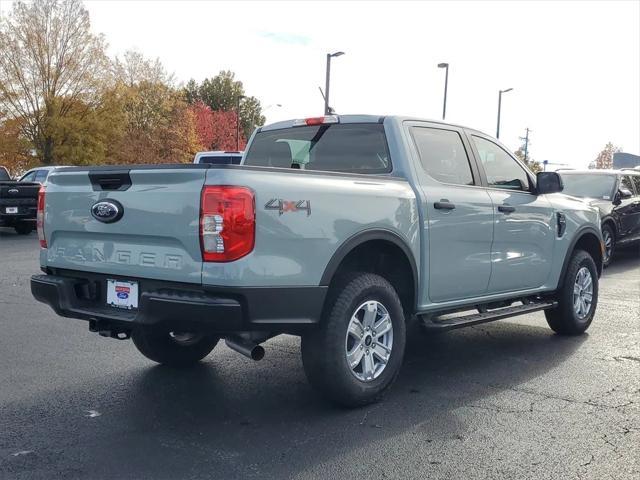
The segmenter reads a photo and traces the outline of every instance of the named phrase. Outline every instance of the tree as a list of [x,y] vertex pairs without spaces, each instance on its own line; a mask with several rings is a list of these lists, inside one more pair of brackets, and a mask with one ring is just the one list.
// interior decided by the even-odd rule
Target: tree
[[235,79],[235,74],[230,71],[221,71],[218,75],[212,78],[207,78],[199,85],[192,78],[183,89],[183,94],[186,101],[191,104],[200,101],[207,105],[214,111],[235,112],[238,107],[238,99],[241,98],[240,109],[241,135],[248,139],[254,128],[264,124],[265,118],[262,114],[262,108],[258,98],[251,96],[246,96],[242,82]]
[[79,103],[93,109],[99,101],[104,87],[104,72],[109,71],[110,63],[105,52],[104,37],[91,34],[89,15],[79,0],[36,0],[29,3],[17,1],[8,17],[0,25],[0,108],[6,110],[9,117],[18,121],[22,135],[32,143],[41,162],[48,165],[56,161],[54,146],[59,143],[52,135],[55,130],[50,125],[76,113]]
[[608,142],[605,146],[603,150],[598,154],[595,160],[595,169],[609,169],[613,167],[613,154],[622,151],[622,149],[612,144],[612,142]]
[[214,137],[214,117],[213,112],[209,106],[201,102],[198,102],[188,106],[193,116],[196,134],[197,134],[199,144],[202,150],[208,150],[212,148]]
[[543,170],[541,166],[540,163],[531,158],[529,154],[527,154],[527,159],[525,160],[524,150],[523,146],[519,147],[514,153],[517,158],[521,161],[526,164],[533,173],[537,173]]
[[173,75],[168,73],[158,58],[154,59],[147,59],[141,53],[134,50],[129,50],[124,53],[123,61],[116,57],[114,64],[114,71],[117,81],[124,83],[127,86],[131,87],[144,82],[155,84],[161,83],[170,86],[173,84]]
[[[213,138],[211,146],[212,149],[217,150],[233,151],[237,149],[236,134],[236,112],[230,111],[217,111],[213,113]],[[241,129],[239,141],[239,146],[242,151],[246,145],[246,140]]]
[[66,102],[67,110],[65,115],[59,114],[64,101],[58,99],[54,99],[51,106],[51,114],[47,119],[43,129],[46,135],[53,139],[53,149],[57,163],[64,165],[82,165],[101,164],[105,162],[110,154],[110,147],[119,143],[123,135],[124,117],[121,100],[113,91],[106,91],[95,106],[85,104],[79,100],[72,104]]
[[18,120],[8,118],[0,112],[0,165],[7,167],[12,176],[17,176],[26,170],[37,160],[30,155],[30,147],[29,143],[21,134],[21,127]]

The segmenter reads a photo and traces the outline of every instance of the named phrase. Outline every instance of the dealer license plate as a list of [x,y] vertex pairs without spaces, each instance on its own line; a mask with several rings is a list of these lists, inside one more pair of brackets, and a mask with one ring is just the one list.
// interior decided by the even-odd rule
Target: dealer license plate
[[107,282],[107,304],[114,307],[126,309],[138,309],[138,282],[114,280],[110,279]]

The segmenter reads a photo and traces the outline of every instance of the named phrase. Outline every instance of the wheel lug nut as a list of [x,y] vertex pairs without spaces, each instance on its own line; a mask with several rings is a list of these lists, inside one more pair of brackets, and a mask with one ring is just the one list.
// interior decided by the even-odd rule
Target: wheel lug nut
[[366,352],[367,356],[369,354],[369,350],[367,348]]
[[360,345],[360,349],[364,349],[364,345]]

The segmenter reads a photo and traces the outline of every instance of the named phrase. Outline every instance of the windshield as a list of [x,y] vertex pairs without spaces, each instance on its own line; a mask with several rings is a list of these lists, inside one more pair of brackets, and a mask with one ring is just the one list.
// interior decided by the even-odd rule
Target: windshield
[[246,155],[244,165],[312,170],[374,174],[387,173],[392,170],[383,125],[370,123],[362,124],[336,124],[298,127],[257,133]]
[[607,200],[611,200],[616,179],[616,175],[580,174],[561,174],[564,186],[563,193],[574,196]]

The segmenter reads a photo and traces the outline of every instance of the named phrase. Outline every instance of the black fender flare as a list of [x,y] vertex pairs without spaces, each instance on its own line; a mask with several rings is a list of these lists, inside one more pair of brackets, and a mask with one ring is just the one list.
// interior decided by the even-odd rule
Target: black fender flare
[[412,271],[414,291],[414,310],[418,301],[418,271],[416,261],[412,252],[405,240],[396,233],[390,230],[384,229],[370,229],[356,233],[341,244],[334,253],[326,266],[320,281],[320,286],[329,286],[334,275],[342,262],[352,250],[368,241],[380,240],[389,242],[400,248],[407,258]]
[[[586,235],[592,234],[597,238],[602,248],[602,237],[601,232],[591,225],[586,225],[579,228],[574,235],[573,239],[572,239],[564,259],[559,281],[557,288],[559,288],[563,285],[570,258],[573,253],[578,242]],[[599,275],[602,273],[602,254],[601,252],[601,264],[597,266]]]

